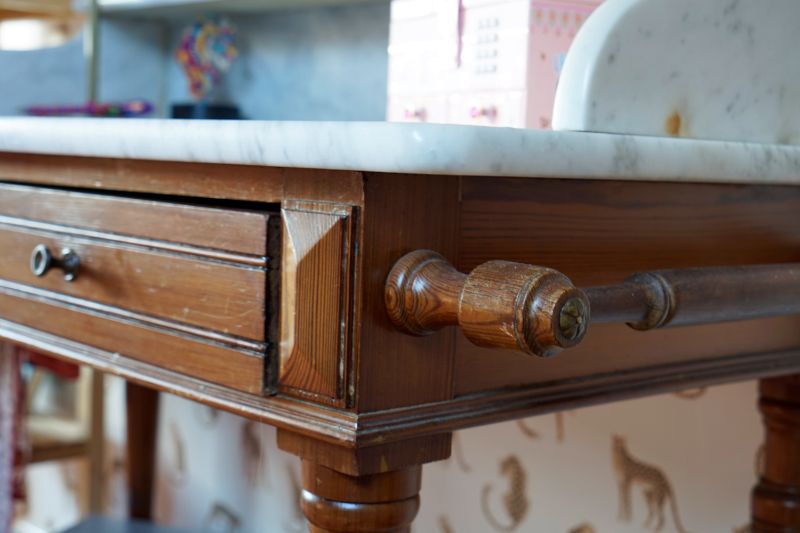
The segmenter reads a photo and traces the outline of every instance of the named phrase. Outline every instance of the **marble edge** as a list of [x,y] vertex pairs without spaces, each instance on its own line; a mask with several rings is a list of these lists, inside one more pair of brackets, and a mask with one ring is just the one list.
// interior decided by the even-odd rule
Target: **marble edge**
[[369,122],[299,122],[97,119],[0,118],[0,152],[173,161],[403,173],[460,175],[496,177],[519,177],[788,184],[800,184],[800,146],[698,140],[582,132],[527,130],[470,126]]

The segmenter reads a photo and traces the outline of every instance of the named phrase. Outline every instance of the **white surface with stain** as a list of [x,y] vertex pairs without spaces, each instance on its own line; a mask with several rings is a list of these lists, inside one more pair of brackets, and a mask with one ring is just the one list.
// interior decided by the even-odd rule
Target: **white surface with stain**
[[794,0],[608,0],[587,21],[578,34],[564,65],[556,97],[553,126],[557,130],[583,131],[783,144],[800,144],[800,54],[797,50],[797,34],[800,29],[800,3]]

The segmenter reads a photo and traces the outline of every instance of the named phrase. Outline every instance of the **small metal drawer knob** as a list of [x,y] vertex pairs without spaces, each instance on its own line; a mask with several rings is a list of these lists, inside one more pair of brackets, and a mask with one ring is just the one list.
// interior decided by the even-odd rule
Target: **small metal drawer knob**
[[32,273],[38,277],[43,277],[53,268],[61,269],[64,274],[64,279],[69,282],[73,281],[77,278],[80,268],[80,257],[72,250],[68,248],[62,249],[60,258],[55,258],[46,245],[40,244],[35,247],[32,254],[30,264]]

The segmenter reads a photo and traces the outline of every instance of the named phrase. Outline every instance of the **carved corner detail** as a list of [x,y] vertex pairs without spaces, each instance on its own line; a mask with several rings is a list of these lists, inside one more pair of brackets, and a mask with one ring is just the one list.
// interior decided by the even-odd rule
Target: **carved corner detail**
[[350,334],[352,319],[352,282],[354,263],[354,210],[353,206],[331,203],[293,200],[285,202],[282,210],[283,232],[282,276],[278,387],[281,392],[339,406],[346,402],[348,377],[350,369]]

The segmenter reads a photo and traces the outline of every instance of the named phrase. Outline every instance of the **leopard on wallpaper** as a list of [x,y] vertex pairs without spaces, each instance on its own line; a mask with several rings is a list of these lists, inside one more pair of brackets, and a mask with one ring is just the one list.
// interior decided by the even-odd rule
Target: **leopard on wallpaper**
[[248,419],[241,425],[241,433],[242,467],[244,471],[244,477],[252,487],[260,486],[266,482],[264,474],[267,458],[267,456],[263,449],[263,445],[261,437],[261,431],[263,431],[263,425]]
[[170,432],[170,442],[172,450],[172,458],[170,472],[168,476],[169,481],[175,486],[180,486],[185,484],[188,476],[186,453],[186,446],[177,423],[173,421],[169,424]]
[[497,519],[491,511],[490,500],[492,489],[491,485],[484,486],[481,501],[483,514],[488,522],[498,531],[512,531],[520,525],[528,513],[530,502],[527,495],[527,475],[521,462],[518,457],[511,455],[501,461],[499,470],[502,477],[506,477],[508,484],[507,490],[501,496],[502,505],[511,522],[504,523]]
[[456,533],[452,526],[449,520],[446,516],[439,516],[438,522],[442,533]]
[[695,400],[700,398],[704,396],[707,391],[707,387],[702,387],[694,389],[690,389],[673,393],[676,397],[689,400]]
[[452,456],[456,464],[461,471],[468,474],[471,470],[471,467],[466,460],[461,442],[461,438],[459,432],[454,432],[452,438]]
[[242,521],[240,517],[225,505],[217,501],[211,508],[205,521],[205,529],[210,532],[215,533],[238,533],[241,528]]
[[[564,442],[565,438],[565,419],[564,421],[565,412],[558,412],[554,414],[556,426],[556,440],[560,443]],[[535,429],[528,425],[526,420],[517,420],[517,425],[524,435],[532,439],[537,439],[541,437]]]
[[289,465],[286,466],[287,476],[291,489],[289,492],[291,499],[292,519],[283,523],[283,530],[287,533],[302,533],[307,531],[306,522],[301,506],[301,501],[302,493],[300,477],[295,468]]
[[628,450],[624,437],[617,435],[613,435],[612,458],[614,470],[617,476],[619,491],[619,520],[630,521],[632,517],[631,495],[634,484],[640,485],[648,506],[648,514],[643,527],[648,527],[655,522],[654,531],[661,531],[665,522],[665,504],[669,503],[675,527],[679,533],[687,533],[681,521],[674,491],[665,474],[659,468],[649,465],[634,458]]

